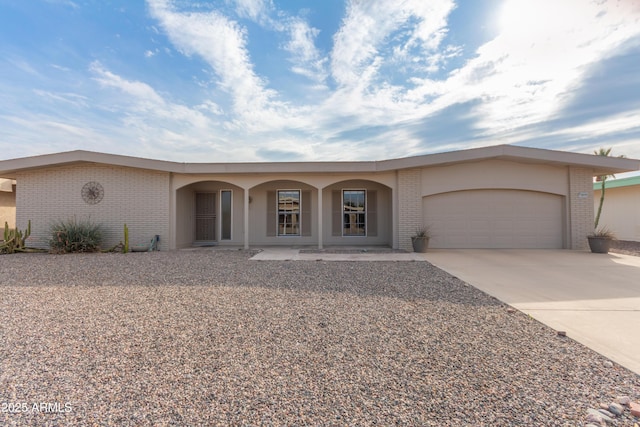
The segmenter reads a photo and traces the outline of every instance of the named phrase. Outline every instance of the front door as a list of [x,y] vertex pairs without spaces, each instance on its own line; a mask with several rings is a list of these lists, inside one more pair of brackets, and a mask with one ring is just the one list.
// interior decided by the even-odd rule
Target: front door
[[198,192],[196,195],[196,212],[195,223],[196,227],[195,234],[195,238],[196,242],[211,242],[216,241],[216,193],[212,192]]

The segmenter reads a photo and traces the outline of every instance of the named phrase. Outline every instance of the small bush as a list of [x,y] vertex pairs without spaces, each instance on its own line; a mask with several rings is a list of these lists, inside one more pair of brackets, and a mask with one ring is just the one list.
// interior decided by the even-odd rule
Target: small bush
[[596,229],[591,235],[590,233],[589,237],[594,237],[605,238],[609,239],[616,240],[616,236],[614,232],[609,229],[605,227],[602,228],[598,229]]
[[87,252],[94,252],[99,251],[102,240],[103,232],[101,225],[93,223],[88,220],[84,221],[78,221],[74,218],[66,221],[59,221],[50,225],[50,233],[51,237],[49,243],[51,252],[56,253]]

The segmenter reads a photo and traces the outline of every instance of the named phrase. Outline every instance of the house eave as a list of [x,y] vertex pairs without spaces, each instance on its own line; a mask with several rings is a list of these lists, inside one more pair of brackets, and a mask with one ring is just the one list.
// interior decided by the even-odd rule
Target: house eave
[[151,170],[171,173],[192,174],[221,174],[306,173],[376,173],[415,168],[447,166],[453,164],[496,159],[527,163],[546,164],[558,166],[572,166],[590,169],[594,176],[640,170],[640,160],[614,157],[606,157],[594,155],[508,145],[497,145],[486,147],[378,161],[312,162],[281,162],[209,163],[185,163],[150,159],[80,150],[13,159],[0,161],[0,177],[14,179],[17,173],[29,170],[79,164],[101,164]]
[[383,168],[394,169],[402,169],[424,167],[436,167],[462,163],[496,159],[526,163],[546,164],[557,166],[572,166],[593,169],[593,176],[626,172],[640,170],[640,160],[624,158],[598,156],[586,154],[508,145],[497,145],[485,147],[405,158],[382,161]]

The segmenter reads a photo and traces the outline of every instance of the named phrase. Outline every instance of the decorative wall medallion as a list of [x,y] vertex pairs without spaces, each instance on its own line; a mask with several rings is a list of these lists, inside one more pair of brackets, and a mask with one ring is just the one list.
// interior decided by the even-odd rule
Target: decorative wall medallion
[[103,199],[104,195],[104,191],[103,187],[100,183],[93,181],[86,183],[83,187],[81,193],[83,200],[88,204],[93,205],[99,203]]

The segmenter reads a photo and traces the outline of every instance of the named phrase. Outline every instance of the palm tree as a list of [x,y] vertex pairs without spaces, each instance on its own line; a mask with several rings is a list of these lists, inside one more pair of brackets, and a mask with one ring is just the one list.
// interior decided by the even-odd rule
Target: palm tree
[[[598,210],[596,215],[594,229],[597,230],[601,214],[605,196],[605,186],[606,180],[610,177],[615,178],[615,175],[612,174],[608,175],[603,175],[596,177],[596,182],[602,182],[601,189],[601,193],[599,205]],[[607,149],[601,148],[593,153],[596,154],[594,155],[609,157],[612,149],[611,147]],[[625,157],[623,154],[618,157]]]

